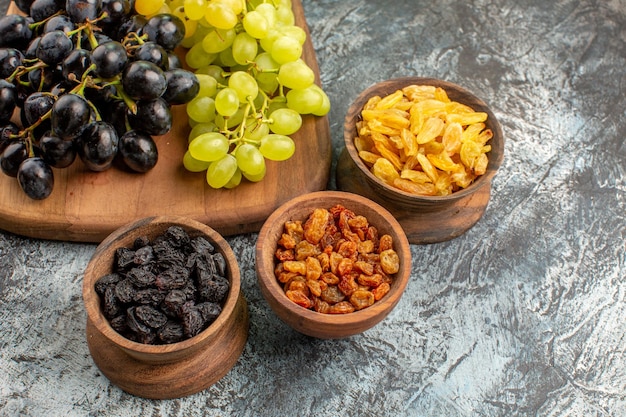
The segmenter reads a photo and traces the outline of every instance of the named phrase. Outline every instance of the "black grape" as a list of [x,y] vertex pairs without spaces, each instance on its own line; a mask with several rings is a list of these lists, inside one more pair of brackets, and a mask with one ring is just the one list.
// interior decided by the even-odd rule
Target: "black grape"
[[27,145],[22,140],[8,144],[0,157],[0,168],[4,174],[16,178],[20,164],[29,156]]
[[145,43],[135,49],[133,58],[136,60],[142,60],[154,63],[160,68],[165,71],[169,68],[169,60],[167,52],[164,48],[155,42],[150,41]]
[[150,100],[137,102],[137,110],[136,114],[132,114],[129,110],[127,114],[129,125],[136,130],[141,130],[151,135],[162,135],[166,133],[171,129],[172,123],[172,116],[170,108],[166,101],[161,98]]
[[167,84],[166,92],[161,97],[171,105],[185,104],[192,100],[198,94],[200,86],[197,78],[195,74],[189,71],[182,69],[173,69],[165,72]]
[[14,84],[2,79],[0,82],[0,123],[4,124],[10,120],[17,105],[18,95],[17,89]]
[[120,42],[114,41],[99,44],[91,53],[91,61],[96,67],[95,71],[98,76],[104,78],[110,78],[121,73],[127,62],[127,55],[126,50]]
[[16,140],[11,137],[13,135],[18,135],[20,131],[19,127],[13,122],[9,122],[4,125],[0,127],[0,156],[5,148],[11,143],[12,143]]
[[24,49],[31,40],[33,33],[29,25],[29,21],[27,17],[16,14],[9,14],[0,18],[0,47],[12,47],[20,49]]
[[53,132],[63,139],[72,139],[78,136],[83,128],[89,121],[91,117],[91,109],[86,99],[82,96],[70,93],[61,96],[57,99],[52,108],[51,120]]
[[164,73],[158,66],[153,63],[146,61],[135,61],[129,63],[122,74],[122,85],[126,93],[135,100],[151,100],[159,97],[165,92],[167,85]]
[[57,168],[65,168],[71,165],[74,161],[76,157],[76,152],[73,141],[69,140],[64,140],[54,135],[50,131],[40,138],[40,147],[43,154],[43,158],[50,166]]
[[185,28],[181,19],[171,14],[157,14],[149,19],[143,28],[143,32],[147,35],[149,40],[154,41],[162,46],[167,50],[174,50],[178,46],[185,36]]
[[26,195],[31,198],[37,200],[41,200],[46,198],[52,193],[54,185],[54,176],[51,167],[40,157],[29,157],[20,164],[17,174],[18,183]]
[[41,38],[36,53],[37,58],[49,65],[55,65],[61,62],[73,50],[74,46],[72,41],[64,31],[60,30],[56,30],[44,34]]
[[134,171],[139,172],[146,172],[152,169],[156,164],[158,160],[158,150],[153,138],[148,133],[135,130],[130,130],[120,137],[119,148],[118,152],[124,164]]
[[113,126],[106,122],[102,121],[97,121],[88,124],[82,131],[81,135],[77,138],[75,144],[78,155],[88,169],[97,172],[106,170],[110,168],[118,152],[119,138]]
[[84,23],[87,19],[91,20],[95,20],[100,13],[101,7],[101,0],[66,0],[65,10],[72,21],[76,23]]
[[82,77],[91,64],[91,52],[84,49],[74,49],[63,61],[61,65],[62,73],[64,79],[71,82],[73,77],[75,81],[80,81]]
[[0,48],[0,78],[4,79],[8,77],[15,72],[16,69],[23,63],[24,57],[23,53],[19,50],[14,48]]

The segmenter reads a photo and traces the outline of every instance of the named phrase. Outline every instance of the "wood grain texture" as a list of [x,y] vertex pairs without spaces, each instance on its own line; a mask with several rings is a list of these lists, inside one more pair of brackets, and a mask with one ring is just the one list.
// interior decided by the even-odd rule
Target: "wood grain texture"
[[[325,189],[330,176],[331,150],[328,117],[305,116],[300,131],[293,135],[297,150],[291,159],[283,162],[268,162],[266,178],[258,183],[245,182],[233,190],[214,190],[206,184],[204,173],[188,173],[182,165],[182,157],[187,147],[188,124],[184,105],[173,106],[174,125],[168,134],[156,138],[159,154],[159,162],[153,170],[145,174],[135,174],[115,168],[99,173],[89,172],[79,160],[68,169],[54,169],[55,185],[53,193],[44,201],[34,201],[25,196],[14,178],[0,175],[0,228],[24,236],[55,240],[90,242],[99,242],[112,231],[129,222],[145,217],[167,214],[186,216],[209,225],[224,235],[230,235],[258,231],[269,214],[282,203],[303,193]],[[303,52],[303,58],[314,71],[319,84],[319,70],[310,37],[308,35]],[[294,0],[292,4],[297,24],[308,32],[301,1]],[[8,13],[18,10],[13,3]]]
[[[257,239],[255,264],[259,286],[264,297],[275,314],[284,322],[301,333],[321,339],[340,339],[364,332],[381,322],[395,307],[402,297],[411,273],[411,253],[409,243],[400,225],[389,212],[375,202],[355,194],[338,191],[322,191],[300,196],[278,208],[268,219],[263,226]],[[348,314],[324,314],[301,307],[287,298],[282,287],[275,276],[275,252],[278,242],[282,235],[286,221],[297,220],[304,222],[314,209],[319,208],[329,209],[339,203],[357,215],[363,215],[373,227],[377,228],[380,236],[388,234],[392,237],[394,248],[400,259],[400,269],[394,276],[390,291],[381,299],[368,308]]]
[[[205,225],[190,219],[173,216],[160,216],[153,218],[146,218],[116,230],[97,247],[85,271],[83,282],[83,300],[87,315],[86,334],[88,348],[96,365],[110,381],[129,393],[146,398],[161,399],[182,397],[202,390],[216,382],[234,366],[242,352],[247,340],[249,324],[247,303],[241,290],[241,276],[236,257],[229,245],[216,231]],[[127,339],[115,331],[104,316],[100,307],[100,298],[95,291],[95,282],[102,276],[111,272],[117,248],[131,247],[137,237],[146,236],[151,240],[161,235],[172,225],[182,227],[191,237],[202,236],[209,240],[226,261],[230,291],[223,304],[221,313],[210,326],[192,338],[176,343],[160,345],[141,344]]]

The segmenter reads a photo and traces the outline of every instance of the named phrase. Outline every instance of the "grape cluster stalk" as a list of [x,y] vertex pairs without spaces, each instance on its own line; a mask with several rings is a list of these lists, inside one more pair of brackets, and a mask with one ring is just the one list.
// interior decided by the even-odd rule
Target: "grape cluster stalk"
[[304,115],[323,116],[330,111],[330,102],[325,92],[315,82],[315,73],[302,58],[303,46],[306,40],[306,32],[296,24],[290,0],[136,0],[136,10],[147,14],[166,11],[180,18],[185,27],[185,36],[180,45],[187,49],[184,61],[195,74],[200,85],[198,95],[187,103],[186,108],[191,129],[188,138],[188,147],[182,162],[188,171],[205,172],[208,184],[215,189],[237,187],[243,179],[253,182],[261,181],[266,173],[266,160],[279,161],[287,160],[294,154],[296,145],[292,137],[301,128]]
[[[182,62],[174,52],[185,37],[185,23],[172,13],[157,13],[145,17],[135,10],[135,0],[17,0],[15,4],[23,14],[10,14],[0,18],[0,168],[4,174],[16,178],[27,197],[37,200],[48,198],[54,189],[54,169],[67,168],[79,158],[88,170],[98,172],[105,171],[115,165],[133,172],[143,173],[152,169],[158,162],[158,150],[154,137],[167,133],[173,124],[171,106],[189,103],[200,91],[200,83],[193,72],[183,68]],[[20,122],[14,122],[17,112]]]

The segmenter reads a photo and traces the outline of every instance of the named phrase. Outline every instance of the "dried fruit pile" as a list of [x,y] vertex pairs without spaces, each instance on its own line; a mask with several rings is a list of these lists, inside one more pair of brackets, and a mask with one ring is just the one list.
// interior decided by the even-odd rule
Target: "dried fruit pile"
[[286,222],[275,255],[278,262],[275,268],[275,274],[279,282],[283,284],[286,296],[298,305],[321,313],[338,314],[349,313],[369,307],[389,292],[393,279],[393,274],[398,272],[400,265],[399,257],[393,247],[393,238],[389,235],[379,236],[377,228],[369,224],[368,219],[340,205],[328,209],[322,208],[315,209],[304,222],[291,220]]
[[102,276],[95,284],[95,289],[101,300],[101,308],[114,330],[130,340],[147,344],[166,344],[178,342],[193,337],[209,326],[221,313],[223,303],[230,289],[226,263],[222,254],[216,251],[213,245],[203,237],[191,238],[181,227],[172,226],[151,242],[145,237],[137,239],[132,248],[117,248],[113,273]]
[[[54,168],[67,168],[78,157],[90,171],[103,171],[109,169],[117,158],[131,171],[146,172],[153,168],[158,161],[158,151],[153,136],[166,134],[172,126],[171,106],[185,103],[195,97],[199,89],[198,80],[193,73],[182,68],[178,58],[173,52],[185,36],[184,24],[179,18],[167,13],[154,15],[148,19],[136,14],[129,0],[72,0],[60,1],[38,0],[22,0],[15,3],[27,15],[11,14],[0,18],[0,166],[5,175],[16,177],[25,194],[34,199],[46,199],[54,189]],[[10,121],[17,107],[19,111],[20,126]]]
[[477,112],[468,106],[450,99],[443,88],[425,85],[411,85],[384,97],[374,96],[365,105],[361,113],[362,119],[357,125],[356,147],[362,160],[368,165],[375,176],[384,182],[406,192],[418,195],[448,195],[460,189],[468,187],[476,178],[486,172],[488,163],[487,153],[492,149],[487,143],[493,136],[493,132],[486,127],[487,113]]

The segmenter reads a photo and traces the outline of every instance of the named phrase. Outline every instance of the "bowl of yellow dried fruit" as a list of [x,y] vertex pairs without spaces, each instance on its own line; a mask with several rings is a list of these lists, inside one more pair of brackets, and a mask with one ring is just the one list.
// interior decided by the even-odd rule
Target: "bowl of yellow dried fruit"
[[410,277],[411,261],[410,245],[400,225],[388,211],[378,204],[360,195],[338,191],[320,191],[299,196],[285,203],[270,215],[260,230],[256,246],[256,266],[257,278],[263,295],[272,310],[282,321],[299,332],[316,338],[329,339],[343,338],[366,331],[381,322],[395,307],[400,300]]
[[[490,185],[503,160],[504,140],[501,127],[495,115],[486,103],[469,91],[455,84],[438,79],[417,77],[403,77],[377,83],[360,93],[349,108],[344,123],[344,138],[345,150],[338,168],[337,178],[338,188],[359,193],[375,199],[400,217],[419,212],[430,212],[447,209],[453,213],[469,205],[475,209],[469,223],[475,223],[477,213],[481,214],[489,199]],[[425,241],[446,240],[446,235]],[[478,192],[482,196],[471,202]]]

